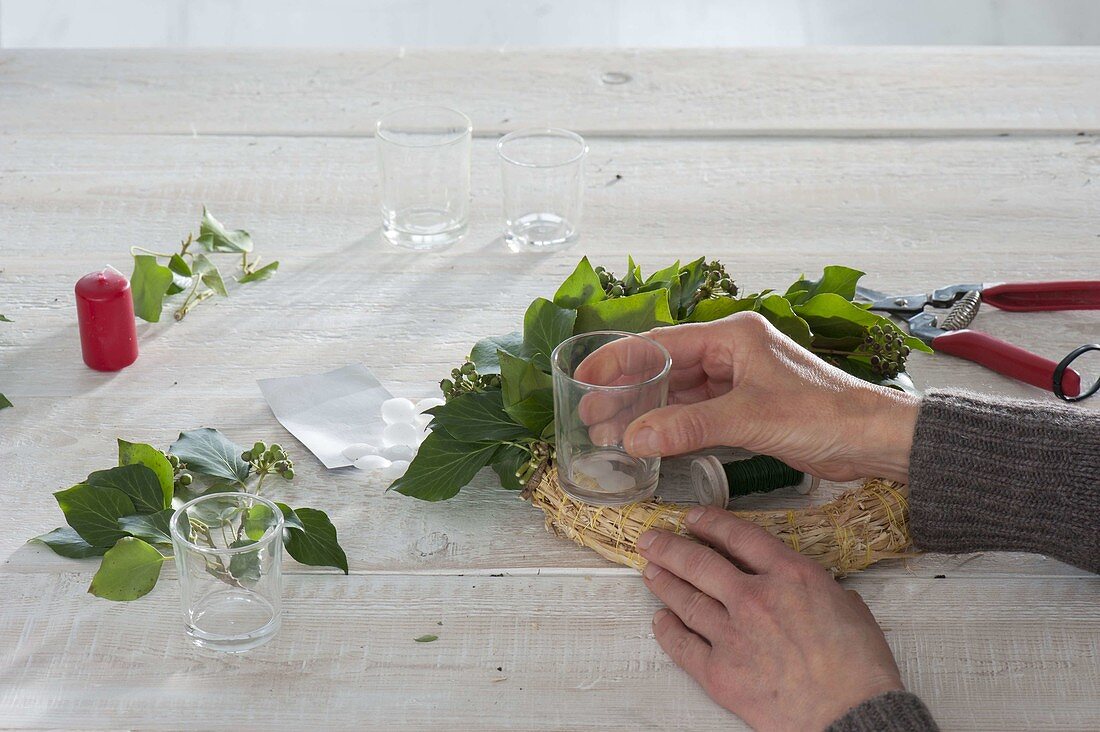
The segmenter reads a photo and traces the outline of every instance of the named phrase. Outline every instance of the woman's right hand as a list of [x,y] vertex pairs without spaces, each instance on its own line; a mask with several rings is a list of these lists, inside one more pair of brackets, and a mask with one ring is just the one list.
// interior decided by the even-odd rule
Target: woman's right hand
[[[893,389],[872,385],[831,366],[783,335],[760,315],[745,311],[714,322],[659,328],[644,334],[663,345],[672,355],[672,367],[669,376],[669,406],[643,414],[630,422],[622,438],[627,452],[639,457],[676,455],[716,446],[735,446],[778,458],[795,468],[826,479],[841,481],[873,476],[905,482],[919,403],[918,398]],[[607,346],[591,355],[578,370],[577,376],[591,383],[615,384],[627,362],[623,350]]]

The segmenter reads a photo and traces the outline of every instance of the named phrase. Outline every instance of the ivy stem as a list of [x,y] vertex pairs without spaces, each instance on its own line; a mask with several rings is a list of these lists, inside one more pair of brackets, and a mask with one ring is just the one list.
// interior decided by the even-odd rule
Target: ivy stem
[[181,307],[175,313],[173,318],[177,321],[182,320],[190,310],[203,301],[210,298],[215,294],[213,290],[206,290],[196,296],[195,291],[197,288],[199,278],[196,278],[196,284]]

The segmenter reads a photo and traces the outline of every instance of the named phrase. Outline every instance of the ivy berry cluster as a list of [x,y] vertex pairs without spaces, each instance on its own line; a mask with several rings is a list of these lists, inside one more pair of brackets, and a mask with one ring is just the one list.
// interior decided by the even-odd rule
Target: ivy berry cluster
[[906,345],[904,335],[895,329],[885,329],[876,324],[869,328],[860,349],[864,353],[870,354],[870,366],[873,371],[887,379],[894,378],[905,369],[906,359],[910,353],[910,347]]
[[257,441],[250,450],[243,451],[240,458],[251,465],[255,473],[262,480],[268,474],[273,473],[278,474],[286,480],[291,480],[294,476],[293,463],[285,451],[278,444],[266,445],[261,441]]
[[468,358],[460,367],[452,369],[450,378],[443,379],[440,383],[440,388],[446,400],[468,393],[480,393],[490,389],[499,389],[501,385],[501,379],[499,374],[490,374],[482,375],[478,373],[474,364]]

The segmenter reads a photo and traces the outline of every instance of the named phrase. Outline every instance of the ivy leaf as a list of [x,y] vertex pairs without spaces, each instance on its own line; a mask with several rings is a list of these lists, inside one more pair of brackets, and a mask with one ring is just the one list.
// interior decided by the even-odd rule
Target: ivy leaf
[[779,330],[800,345],[807,349],[811,347],[812,337],[810,327],[804,319],[795,313],[789,301],[782,296],[772,294],[759,299],[757,310]]
[[478,341],[473,348],[470,355],[471,360],[480,375],[499,374],[501,369],[497,351],[503,351],[508,354],[519,357],[523,357],[523,334],[519,332],[514,332],[504,335],[485,338]]
[[447,500],[457,494],[461,488],[470,482],[480,469],[488,463],[498,446],[496,442],[465,443],[455,439],[442,430],[432,432],[419,447],[417,454],[404,475],[393,482],[389,489],[408,496],[428,501]]
[[536,435],[541,435],[543,431],[554,419],[554,406],[552,390],[548,389],[540,389],[533,392],[528,396],[506,408],[507,415],[521,424]]
[[279,502],[275,502],[283,513],[284,517],[284,526],[288,528],[295,528],[304,531],[306,527],[298,516],[294,509],[290,508],[287,504]]
[[190,287],[193,283],[191,269],[185,260],[178,253],[172,255],[167,266],[173,272],[173,282],[165,293],[170,296],[181,292]]
[[918,339],[908,335],[889,319],[871,312],[834,293],[824,293],[815,296],[804,303],[794,307],[794,312],[807,322],[816,339],[819,336],[830,339],[856,337],[862,338],[866,329],[874,325],[879,325],[885,329],[891,329],[903,335],[904,341],[911,349],[931,353],[931,349]]
[[136,513],[133,504],[129,497],[117,488],[84,484],[78,484],[70,488],[53,494],[64,514],[67,522],[86,542],[95,547],[110,547],[127,534],[119,528],[118,521],[121,517]]
[[213,291],[224,297],[228,297],[228,293],[226,287],[219,271],[215,265],[203,253],[197,253],[194,259],[194,271],[196,275],[200,277],[202,282]]
[[208,252],[221,252],[242,253],[251,252],[253,247],[249,232],[242,230],[227,230],[204,206],[202,222],[200,226],[200,236],[195,240]]
[[560,307],[552,302],[543,298],[537,298],[525,312],[523,334],[524,350],[531,355],[535,363],[544,371],[550,371],[550,356],[555,347],[573,334],[573,329],[577,316],[577,311]]
[[628,261],[627,272],[622,278],[624,289],[628,291],[641,286],[644,282],[640,267],[634,261],[632,256],[628,255]]
[[502,352],[498,354],[500,360],[503,403],[506,408],[522,401],[536,391],[543,389],[552,389],[552,377],[541,370],[531,361]]
[[599,278],[586,255],[581,260],[571,275],[564,281],[555,294],[553,300],[554,304],[563,308],[576,309],[582,305],[594,303],[606,299],[606,295]]
[[251,272],[246,273],[242,277],[238,278],[238,282],[242,284],[265,280],[275,274],[279,266],[279,261],[274,261]]
[[216,429],[210,428],[202,428],[183,432],[170,448],[169,452],[177,456],[193,472],[217,478],[222,478],[243,484],[249,475],[250,465],[241,459],[243,449],[232,442]]
[[65,526],[34,538],[29,541],[44,544],[57,554],[69,558],[77,559],[101,556],[107,551],[106,547],[94,547],[86,541],[71,527]]
[[137,513],[142,514],[154,513],[166,508],[163,491],[157,476],[151,469],[141,464],[130,464],[91,473],[84,482],[92,486],[114,488],[129,497]]
[[2,409],[14,406],[7,397],[0,393],[0,409]]
[[524,487],[515,474],[530,460],[530,454],[522,448],[515,445],[500,445],[492,457],[491,466],[498,476],[503,488],[511,490],[519,490]]
[[705,278],[705,257],[701,257],[683,266],[680,271],[680,280],[681,288],[678,306],[679,311],[677,321],[688,317],[690,308],[693,304],[695,294]]
[[138,538],[126,537],[119,540],[104,556],[102,564],[93,579],[87,591],[96,596],[115,601],[128,601],[135,600],[149,593],[157,583],[163,564],[167,559],[156,548]]
[[708,322],[721,319],[737,312],[754,310],[758,300],[756,296],[739,299],[724,297],[703,300],[698,303],[688,318],[686,322]]
[[[272,520],[272,512],[265,504],[255,503],[246,513],[244,519],[244,532],[252,541],[259,541],[265,533]],[[305,527],[295,511],[286,504],[275,502],[283,515],[285,529],[293,528],[304,531]]]
[[158,322],[161,316],[164,298],[173,282],[173,273],[169,268],[159,264],[154,255],[134,255],[135,265],[130,281],[132,297],[136,316],[148,322]]
[[450,400],[445,404],[428,411],[434,418],[433,422],[458,440],[466,442],[476,442],[486,440],[500,441],[516,439],[526,434],[524,427],[514,422],[504,410],[502,391],[493,389],[489,391],[463,394]]
[[117,439],[119,455],[119,465],[141,464],[152,470],[159,482],[163,495],[163,504],[159,508],[169,508],[174,494],[174,471],[167,457],[158,449],[148,444],[142,443],[131,443],[121,439]]
[[803,277],[789,287],[784,296],[794,305],[801,304],[805,302],[819,294],[828,293],[836,294],[850,301],[855,297],[858,280],[866,273],[845,266],[831,265],[824,268],[823,275],[819,280],[808,281]]
[[616,330],[637,333],[646,331],[659,326],[670,325],[674,323],[670,310],[667,289],[660,289],[624,297],[607,300],[578,308],[574,332],[583,333],[600,330]]
[[286,545],[287,552],[297,561],[303,564],[314,566],[329,566],[338,568],[348,575],[348,565],[345,553],[338,543],[336,529],[324,512],[310,508],[300,508],[293,510],[304,528],[290,527],[290,538]]
[[171,544],[170,525],[171,518],[174,514],[174,510],[170,508],[155,513],[120,517],[118,526],[127,533],[152,544]]
[[438,636],[433,634],[426,634],[413,639],[417,643],[429,643],[438,640]]
[[0,322],[15,322],[6,316],[2,314],[0,314]]

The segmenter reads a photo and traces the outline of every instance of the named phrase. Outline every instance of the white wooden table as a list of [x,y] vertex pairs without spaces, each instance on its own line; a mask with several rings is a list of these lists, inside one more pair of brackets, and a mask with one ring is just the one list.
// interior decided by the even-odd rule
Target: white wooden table
[[[655,602],[634,573],[544,533],[540,514],[482,476],[455,500],[433,505],[382,493],[384,484],[352,469],[326,471],[281,429],[262,400],[254,380],[366,362],[395,394],[424,397],[480,336],[512,330],[532,297],[550,293],[583,253],[615,269],[631,252],[647,269],[704,254],[721,258],[749,289],[783,285],[830,262],[860,267],[878,289],[921,288],[961,281],[1096,277],[1100,261],[1100,49],[869,49],[796,51],[349,53],[0,52],[0,310],[16,322],[0,326],[0,387],[17,405],[0,416],[0,726],[13,728],[374,729],[725,729],[738,726],[663,655],[649,633]],[[292,445],[301,477],[280,490],[289,502],[328,510],[350,558],[351,576],[288,563],[284,626],[274,643],[241,657],[210,656],[189,645],[182,632],[174,570],[136,604],[115,604],[85,594],[96,563],[64,560],[24,540],[64,523],[50,494],[113,462],[115,436],[167,446],[181,428],[217,426],[240,442],[262,439]],[[1100,728],[1100,580],[1043,556],[984,554],[884,563],[844,582],[862,593],[885,629],[909,687],[923,696],[946,729]],[[261,254],[283,260],[276,279],[234,292],[230,302],[204,303],[181,324],[142,325],[140,361],[118,375],[92,372],[81,364],[71,288],[80,275],[111,262],[128,273],[129,245],[170,245],[197,223],[203,202],[228,224],[250,228]],[[447,254],[415,257],[380,244],[372,123],[384,109],[425,101],[456,105],[475,121],[471,235]],[[576,129],[592,143],[582,244],[551,256],[508,255],[499,241],[499,178],[492,142],[503,131],[544,123]],[[1006,314],[990,310],[979,315],[979,328],[1055,357],[1097,337],[1100,322],[1090,313]],[[914,357],[916,383],[1043,398],[1042,394],[950,357]],[[675,497],[685,491],[672,464],[662,490]],[[627,84],[602,81],[608,71],[628,74]],[[440,635],[434,644],[412,642],[426,632]]]

